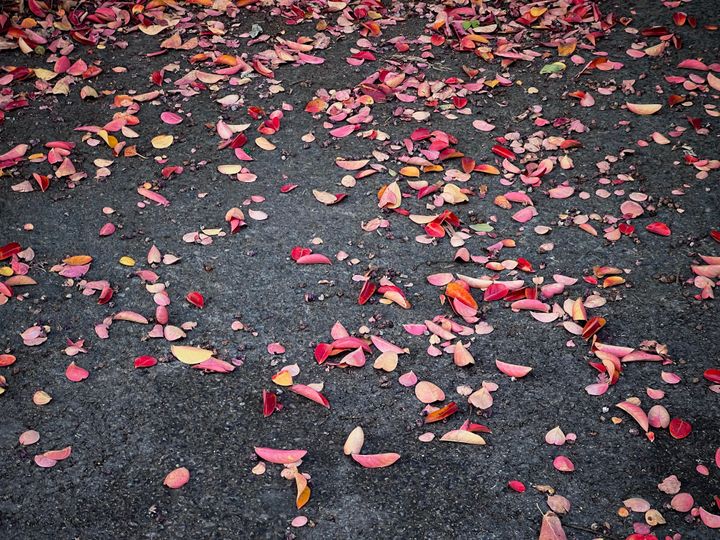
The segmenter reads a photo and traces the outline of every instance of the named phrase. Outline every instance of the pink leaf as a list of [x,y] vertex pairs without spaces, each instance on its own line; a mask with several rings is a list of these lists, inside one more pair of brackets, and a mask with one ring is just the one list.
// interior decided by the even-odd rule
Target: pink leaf
[[550,312],[550,306],[544,303],[539,300],[533,299],[524,299],[516,301],[511,304],[511,309],[516,310],[529,310],[545,312]]
[[167,474],[163,482],[164,485],[172,489],[176,489],[180,488],[185,485],[189,481],[190,477],[190,473],[188,469],[184,467],[181,467],[174,470]]
[[34,461],[40,468],[50,468],[56,465],[57,461],[49,458],[43,455],[37,455],[34,457]]
[[168,199],[158,193],[154,192],[142,187],[137,189],[138,194],[162,206],[169,206],[170,203]]
[[214,358],[210,358],[198,364],[192,365],[192,369],[198,369],[211,372],[220,373],[227,373],[231,372],[235,370],[235,366],[225,361]]
[[499,360],[495,361],[497,369],[506,375],[511,377],[520,378],[524,377],[530,373],[533,368],[531,367],[506,363]]
[[707,511],[700,507],[699,510],[699,514],[702,521],[708,528],[716,529],[720,528],[720,515],[713,514]]
[[553,465],[558,471],[565,472],[571,472],[575,470],[575,467],[571,460],[565,456],[560,455],[556,457],[553,461]]
[[37,431],[33,430],[29,430],[22,433],[19,438],[19,443],[24,446],[28,446],[36,443],[40,440],[40,435]]
[[444,392],[436,385],[428,381],[420,381],[415,387],[415,394],[418,400],[426,404],[444,400],[445,396]]
[[160,117],[162,121],[167,124],[174,125],[180,124],[184,120],[181,116],[175,113],[166,111],[166,112],[161,113]]
[[75,362],[71,362],[66,369],[65,374],[68,380],[75,382],[79,382],[89,377],[89,372],[83,368],[75,364]]
[[300,384],[295,384],[288,389],[291,391],[315,402],[319,404],[328,409],[330,409],[330,405],[326,397],[319,392],[308,386]]
[[335,137],[341,138],[345,137],[349,135],[355,131],[355,125],[351,124],[346,124],[346,125],[336,128],[330,131],[330,134]]
[[112,235],[115,232],[116,228],[114,224],[110,223],[105,223],[107,224],[103,225],[99,231],[99,236],[103,237]]
[[646,433],[649,429],[649,423],[648,418],[646,414],[639,406],[629,402],[625,401],[617,404],[616,406],[627,413],[635,419],[638,424],[641,426]]
[[627,107],[629,111],[639,115],[651,115],[657,112],[662,108],[662,104],[640,104],[626,103]]
[[132,322],[140,324],[148,324],[148,320],[143,316],[135,312],[131,311],[122,311],[113,315],[113,320],[116,320]]
[[691,494],[687,493],[679,493],[673,497],[670,504],[673,509],[679,512],[689,512],[692,508],[694,504],[694,500]]
[[296,260],[297,264],[307,265],[318,264],[332,264],[331,260],[327,257],[325,255],[312,253],[314,254],[303,255]]
[[364,468],[381,468],[389,466],[395,463],[400,457],[400,455],[396,453],[384,453],[382,454],[374,454],[368,455],[356,454],[352,454],[352,458]]
[[403,386],[407,387],[411,387],[416,384],[418,379],[414,372],[411,371],[402,375],[398,378],[398,382]]
[[290,464],[298,462],[307,454],[306,450],[299,449],[289,450],[276,449],[265,447],[255,447],[254,449],[256,454],[262,459],[269,462],[277,464]]
[[534,206],[529,206],[524,208],[513,214],[512,219],[520,223],[525,223],[529,221],[534,217],[538,215],[538,213]]
[[560,520],[554,512],[547,512],[543,516],[540,533],[538,540],[567,540],[567,538]]
[[444,286],[453,281],[454,278],[452,273],[440,273],[436,274],[432,274],[427,277],[427,281],[432,285],[437,286]]

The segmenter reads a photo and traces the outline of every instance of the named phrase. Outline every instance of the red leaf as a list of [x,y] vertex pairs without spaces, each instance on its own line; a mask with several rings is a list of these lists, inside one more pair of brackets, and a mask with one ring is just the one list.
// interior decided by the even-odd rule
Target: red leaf
[[509,149],[499,145],[494,145],[491,149],[492,152],[497,155],[506,159],[512,160],[516,159],[516,155]]
[[679,418],[673,418],[670,423],[669,428],[670,433],[673,438],[677,439],[681,439],[685,438],[690,434],[692,430],[692,426],[687,422]]
[[486,302],[490,302],[502,299],[508,294],[509,290],[507,286],[501,283],[493,283],[486,289],[484,295],[483,300]]
[[287,193],[298,187],[298,185],[296,184],[289,183],[282,186],[281,186],[280,191],[282,194]]
[[296,246],[291,251],[291,258],[296,262],[302,257],[311,254],[312,250],[304,247]]
[[325,343],[319,343],[315,348],[314,353],[316,361],[320,364],[324,363],[331,354],[333,350],[333,346],[329,344]]
[[188,302],[201,309],[204,307],[204,298],[200,292],[193,291],[187,294],[186,299]]
[[0,247],[0,260],[3,260],[9,258],[14,255],[21,251],[21,246],[16,242],[10,242],[4,246]]
[[457,412],[458,408],[457,404],[453,401],[441,408],[427,414],[425,418],[425,424],[432,423],[443,420],[449,417]]
[[152,367],[158,363],[157,359],[151,356],[146,355],[135,358],[134,363],[134,369],[147,368]]
[[108,303],[112,299],[114,292],[112,288],[107,286],[102,289],[98,299],[98,304],[101,305]]
[[519,493],[522,493],[526,491],[526,486],[521,482],[517,480],[512,480],[508,482],[508,487],[513,490]]
[[426,234],[434,238],[441,238],[445,236],[445,231],[441,224],[436,222],[431,222],[424,227]]
[[33,173],[33,178],[35,179],[39,186],[41,191],[44,192],[47,190],[50,184],[49,177],[44,175],[40,175],[36,173]]
[[709,381],[715,384],[720,384],[720,368],[709,368],[704,373],[704,377]]
[[263,399],[263,416],[268,417],[272,415],[278,409],[277,396],[278,395],[274,393],[263,389],[262,393]]
[[359,295],[358,302],[360,305],[364,305],[374,294],[377,288],[376,284],[369,280],[364,282],[364,283]]
[[664,237],[670,236],[671,232],[670,228],[665,224],[661,222],[654,222],[646,226],[646,230],[650,232],[662,236],[666,236]]

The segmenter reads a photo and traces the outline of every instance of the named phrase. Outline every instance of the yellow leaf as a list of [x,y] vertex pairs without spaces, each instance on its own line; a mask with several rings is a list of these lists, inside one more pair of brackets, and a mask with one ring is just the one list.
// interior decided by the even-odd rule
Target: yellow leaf
[[40,390],[35,392],[32,398],[34,404],[41,406],[45,405],[52,401],[52,397],[44,391]]
[[119,259],[119,263],[124,266],[128,266],[131,267],[135,265],[135,260],[132,258],[128,256],[124,256]]
[[57,76],[57,73],[46,69],[40,68],[35,68],[33,71],[36,77],[44,81],[48,81],[51,80]]
[[404,176],[409,177],[419,177],[420,173],[419,169],[417,167],[411,166],[407,166],[400,169],[399,173]]
[[440,440],[447,442],[452,442],[477,445],[485,445],[486,443],[484,439],[479,435],[470,431],[464,430],[451,430],[442,436]]
[[154,148],[159,149],[163,149],[167,148],[173,144],[174,138],[172,135],[158,135],[152,139],[151,143]]
[[63,262],[71,266],[80,266],[88,264],[93,260],[91,256],[85,255],[76,255],[63,259]]
[[275,149],[277,147],[276,146],[264,137],[257,137],[255,140],[255,144],[260,148],[267,151],[271,151]]
[[309,500],[311,493],[311,491],[307,484],[307,480],[301,473],[297,472],[295,476],[297,490],[296,503],[296,507],[299,509],[303,507]]
[[118,143],[117,138],[111,135],[105,130],[99,130],[97,135],[102,138],[111,149],[115,147]]
[[6,277],[13,276],[13,269],[7,266],[3,266],[5,267],[0,267],[0,276]]
[[181,362],[185,364],[192,365],[201,363],[209,359],[212,355],[212,351],[210,350],[189,346],[172,346],[171,349],[172,354]]
[[576,47],[576,42],[572,42],[570,43],[566,43],[558,45],[558,54],[561,56],[569,56],[575,51]]
[[145,26],[141,24],[137,27],[145,34],[153,36],[158,34],[169,27],[160,25],[151,25]]
[[286,370],[282,370],[271,377],[274,383],[280,386],[291,386],[293,383],[292,375]]
[[313,194],[316,199],[320,202],[326,205],[331,205],[337,202],[337,198],[335,195],[325,191],[313,190]]
[[225,165],[219,165],[216,170],[222,174],[230,175],[234,175],[238,173],[242,170],[242,166],[238,164],[229,164]]

